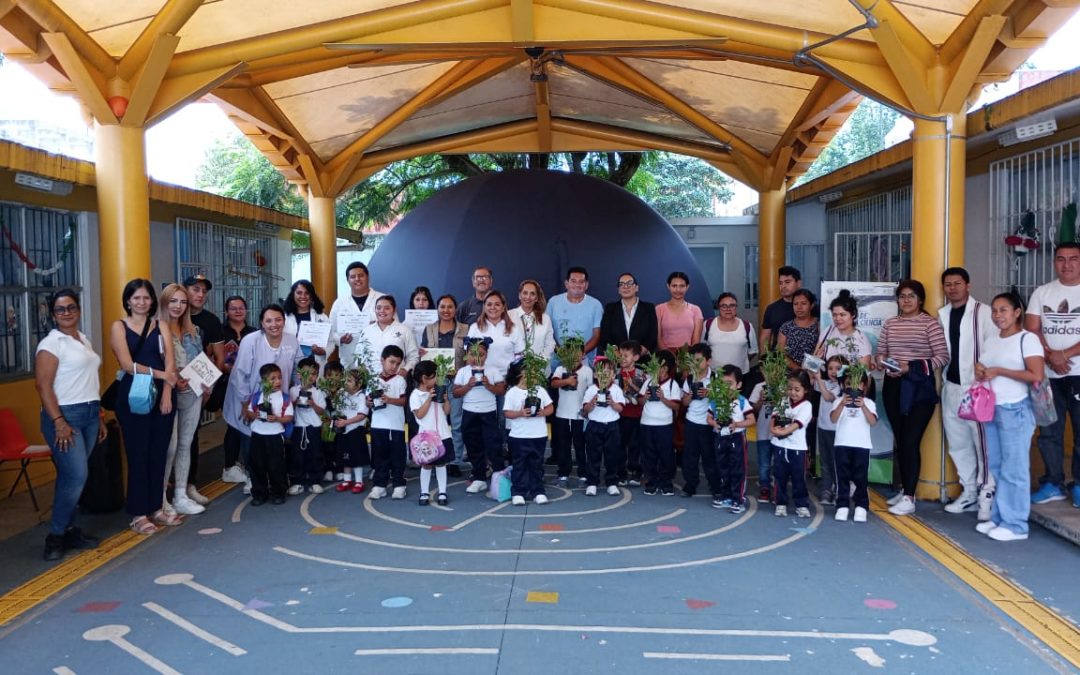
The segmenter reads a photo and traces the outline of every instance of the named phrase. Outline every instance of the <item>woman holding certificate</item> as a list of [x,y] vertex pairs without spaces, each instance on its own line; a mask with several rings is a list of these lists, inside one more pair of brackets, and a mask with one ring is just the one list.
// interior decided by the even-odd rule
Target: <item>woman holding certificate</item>
[[327,348],[330,337],[330,319],[324,312],[325,306],[309,280],[304,279],[294,282],[284,303],[286,315],[284,332],[290,335],[296,336],[304,356],[313,356],[319,365],[320,375],[327,358]]

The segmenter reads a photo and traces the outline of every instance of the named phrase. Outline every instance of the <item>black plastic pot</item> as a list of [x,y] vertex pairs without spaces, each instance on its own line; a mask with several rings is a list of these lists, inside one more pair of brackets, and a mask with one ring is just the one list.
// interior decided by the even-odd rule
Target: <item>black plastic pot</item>
[[537,396],[527,396],[524,403],[524,409],[531,411],[532,415],[536,416],[541,408],[541,399]]
[[659,393],[660,389],[657,385],[650,385],[647,391],[648,399],[646,400],[653,401],[660,401]]

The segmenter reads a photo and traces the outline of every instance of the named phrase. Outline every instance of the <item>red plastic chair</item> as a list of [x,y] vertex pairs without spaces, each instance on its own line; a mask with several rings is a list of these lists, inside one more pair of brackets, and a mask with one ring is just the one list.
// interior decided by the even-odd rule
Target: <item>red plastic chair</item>
[[36,460],[51,459],[51,449],[46,445],[30,445],[25,437],[13,412],[9,409],[0,409],[0,464],[11,461],[17,461],[21,464],[18,474],[9,492],[8,497],[12,496],[21,479],[25,480],[35,511],[39,510],[38,505],[28,473],[28,468],[31,462]]

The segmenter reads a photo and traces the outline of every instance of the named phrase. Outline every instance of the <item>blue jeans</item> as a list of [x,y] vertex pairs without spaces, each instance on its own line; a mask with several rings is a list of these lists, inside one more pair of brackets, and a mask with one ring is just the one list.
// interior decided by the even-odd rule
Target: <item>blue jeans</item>
[[771,484],[772,448],[770,439],[760,440],[755,441],[757,453],[758,473],[758,484],[759,488],[769,488]]
[[1066,420],[1066,408],[1074,430],[1073,437],[1072,474],[1075,481],[1080,474],[1080,434],[1075,431],[1080,428],[1080,401],[1076,397],[1080,392],[1080,375],[1049,379],[1053,393],[1054,403],[1058,419],[1056,423],[1042,428],[1037,441],[1037,445],[1045,467],[1043,476],[1038,479],[1040,484],[1050,483],[1064,489],[1064,436]]
[[96,444],[100,421],[98,400],[77,404],[60,406],[61,413],[73,431],[70,447],[65,451],[58,449],[56,443],[56,431],[54,422],[43,409],[40,416],[40,429],[47,443],[52,450],[52,457],[56,471],[56,477],[52,517],[50,523],[50,534],[61,535],[70,527],[74,525],[78,501],[82,493],[88,474],[88,459]]
[[991,515],[991,521],[1018,534],[1027,533],[1030,507],[1030,445],[1035,426],[1030,400],[1026,398],[1020,402],[996,405],[993,421],[984,425],[986,438],[989,469],[995,480],[996,486]]

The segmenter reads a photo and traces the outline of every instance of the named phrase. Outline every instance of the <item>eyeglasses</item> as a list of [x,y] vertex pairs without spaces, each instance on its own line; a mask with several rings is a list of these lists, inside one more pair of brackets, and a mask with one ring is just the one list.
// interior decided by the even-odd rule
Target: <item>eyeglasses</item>
[[492,279],[491,275],[474,275],[474,278],[473,276],[474,281],[488,281]]
[[898,299],[903,300],[917,300],[918,296],[914,294],[904,293],[898,295]]
[[628,288],[632,287],[636,285],[636,281],[632,280],[628,280],[626,281],[618,281],[616,285],[622,288]]
[[725,304],[727,303],[718,305],[719,309],[735,309],[739,306],[736,304]]
[[73,305],[55,306],[53,309],[54,314],[61,316],[66,315],[73,314],[77,314],[80,310],[79,306],[72,304]]

